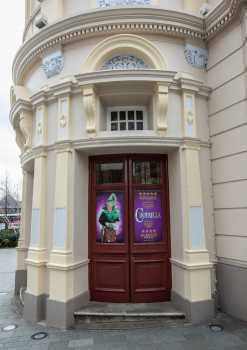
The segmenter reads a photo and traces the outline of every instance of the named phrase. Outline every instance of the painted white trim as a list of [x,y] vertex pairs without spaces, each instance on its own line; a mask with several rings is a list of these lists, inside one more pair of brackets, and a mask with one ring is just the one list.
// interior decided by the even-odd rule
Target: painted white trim
[[[133,131],[139,133],[143,131],[147,130],[147,108],[144,106],[113,106],[115,107],[111,107],[107,108],[107,131],[111,133],[120,132],[122,133],[125,132],[127,133]],[[129,111],[134,111],[135,113],[135,118],[134,122],[136,123],[137,122],[136,117],[136,112],[137,110],[141,110],[143,113],[143,130],[136,130],[138,129],[132,130],[127,130],[123,131],[119,129],[120,130],[115,131],[111,131],[111,112],[117,111],[116,112],[124,111],[128,112]],[[127,125],[127,120],[126,123]],[[118,124],[120,123],[119,121]]]
[[184,262],[180,261],[176,259],[171,258],[170,260],[171,264],[172,264],[186,270],[198,270],[211,269],[215,266],[214,265],[213,263],[208,263],[188,264]]
[[217,259],[217,263],[219,263],[235,267],[244,268],[242,269],[247,269],[247,261],[243,261],[235,259],[224,258],[222,257],[218,257]]
[[90,261],[89,259],[88,259],[83,260],[83,261],[67,265],[61,265],[52,263],[48,263],[47,266],[48,269],[55,270],[67,271],[70,270],[76,270],[89,265]]

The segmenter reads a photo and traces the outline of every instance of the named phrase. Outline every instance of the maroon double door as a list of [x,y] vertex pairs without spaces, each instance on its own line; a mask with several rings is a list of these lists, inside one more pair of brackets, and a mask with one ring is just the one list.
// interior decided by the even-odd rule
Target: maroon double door
[[171,281],[170,264],[169,209],[167,157],[155,155],[127,155],[125,156],[103,156],[90,158],[89,218],[89,235],[90,269],[89,281],[90,285],[91,300],[107,302],[130,302],[137,303],[166,301],[170,300]]

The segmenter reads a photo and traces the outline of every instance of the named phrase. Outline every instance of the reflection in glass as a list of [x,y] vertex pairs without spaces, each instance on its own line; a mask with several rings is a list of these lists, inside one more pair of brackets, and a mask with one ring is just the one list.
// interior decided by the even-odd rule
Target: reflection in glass
[[121,162],[113,162],[111,163],[100,163],[96,164],[96,183],[101,185],[104,184],[109,184],[120,183],[124,182],[124,164]]
[[133,164],[133,182],[137,184],[160,184],[161,180],[161,170],[160,161],[152,160],[154,161],[134,161]]

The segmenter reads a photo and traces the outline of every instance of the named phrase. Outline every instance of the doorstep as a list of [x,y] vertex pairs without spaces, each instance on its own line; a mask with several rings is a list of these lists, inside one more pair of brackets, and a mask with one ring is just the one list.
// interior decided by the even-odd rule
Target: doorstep
[[89,302],[86,306],[79,310],[74,313],[74,316],[77,323],[86,323],[88,324],[96,322],[97,323],[104,323],[127,322],[129,323],[138,321],[143,322],[148,321],[148,322],[165,320],[172,319],[185,319],[185,314],[177,309],[172,302],[150,303],[135,304],[119,303],[109,303],[93,302]]

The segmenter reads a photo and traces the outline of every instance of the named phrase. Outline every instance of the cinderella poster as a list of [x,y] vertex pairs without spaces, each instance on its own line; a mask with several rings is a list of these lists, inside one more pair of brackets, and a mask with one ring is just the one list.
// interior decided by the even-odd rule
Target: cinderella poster
[[123,243],[124,241],[123,223],[124,213],[124,192],[98,192],[96,196],[96,241],[99,243]]

